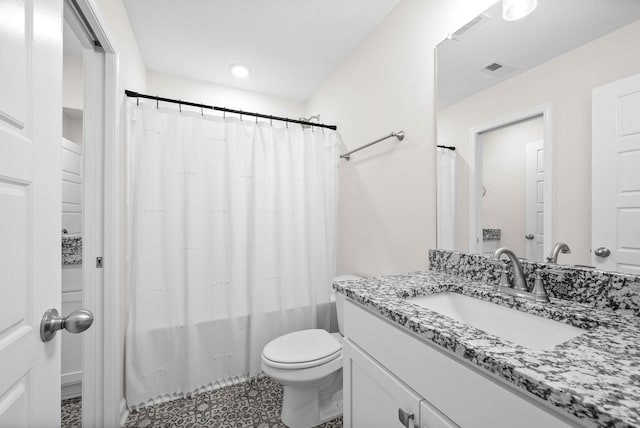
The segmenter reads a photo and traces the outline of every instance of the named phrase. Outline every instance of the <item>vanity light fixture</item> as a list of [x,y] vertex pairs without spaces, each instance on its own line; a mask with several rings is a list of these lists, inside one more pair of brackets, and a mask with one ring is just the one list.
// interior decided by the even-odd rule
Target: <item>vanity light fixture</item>
[[248,77],[250,74],[250,70],[246,67],[240,64],[233,64],[229,67],[231,72],[235,77],[243,79]]
[[523,18],[532,12],[537,6],[537,0],[502,0],[503,10],[503,18],[508,21],[513,21],[518,20]]

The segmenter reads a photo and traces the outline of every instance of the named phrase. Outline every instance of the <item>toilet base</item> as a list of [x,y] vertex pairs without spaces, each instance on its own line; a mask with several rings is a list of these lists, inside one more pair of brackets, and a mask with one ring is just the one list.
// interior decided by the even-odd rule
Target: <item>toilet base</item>
[[342,390],[342,369],[325,379],[322,384],[311,386],[306,384],[303,388],[299,385],[284,385],[283,402],[281,417],[282,422],[288,427],[293,428],[311,428],[338,417],[342,415],[343,411]]

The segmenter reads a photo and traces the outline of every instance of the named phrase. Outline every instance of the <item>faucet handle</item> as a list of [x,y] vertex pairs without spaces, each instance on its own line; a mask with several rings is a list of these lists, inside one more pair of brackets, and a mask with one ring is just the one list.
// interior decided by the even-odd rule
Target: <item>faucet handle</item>
[[534,286],[531,292],[533,295],[533,300],[536,302],[550,302],[549,297],[543,283],[542,274],[540,269],[535,269],[535,277]]
[[506,262],[503,261],[498,259],[489,259],[485,260],[485,264],[486,263],[493,266],[504,267],[506,267]]
[[511,287],[508,276],[508,267],[507,263],[503,261],[498,259],[494,260],[490,259],[485,262],[492,266],[498,267],[500,270],[500,281],[495,290],[499,291],[503,287]]

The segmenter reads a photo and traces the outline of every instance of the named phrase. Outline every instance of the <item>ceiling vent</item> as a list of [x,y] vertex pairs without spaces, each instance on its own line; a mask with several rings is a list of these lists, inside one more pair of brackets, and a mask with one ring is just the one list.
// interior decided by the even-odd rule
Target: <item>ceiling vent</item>
[[470,21],[448,37],[458,42],[462,37],[462,36],[466,34],[473,29],[477,28],[480,25],[488,20],[489,20],[490,16],[486,14],[481,14],[475,18]]
[[484,67],[484,69],[490,72],[494,72],[504,67],[500,63],[494,62]]
[[505,64],[495,61],[493,61],[480,69],[487,74],[500,78],[504,77],[513,73],[515,70],[514,68]]

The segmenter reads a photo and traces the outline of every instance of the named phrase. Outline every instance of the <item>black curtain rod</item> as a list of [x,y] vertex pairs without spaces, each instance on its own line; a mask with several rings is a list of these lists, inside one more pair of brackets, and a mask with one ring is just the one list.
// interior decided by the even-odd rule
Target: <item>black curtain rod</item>
[[438,145],[437,146],[438,148],[442,148],[447,149],[454,151],[456,150],[456,147],[452,146]]
[[293,119],[288,118],[257,113],[253,113],[244,111],[196,103],[179,100],[144,94],[129,90],[125,90],[125,95],[134,98],[141,98],[165,102],[174,103],[181,105],[213,110],[235,114],[285,122],[293,123],[315,127],[337,130],[337,126]]

